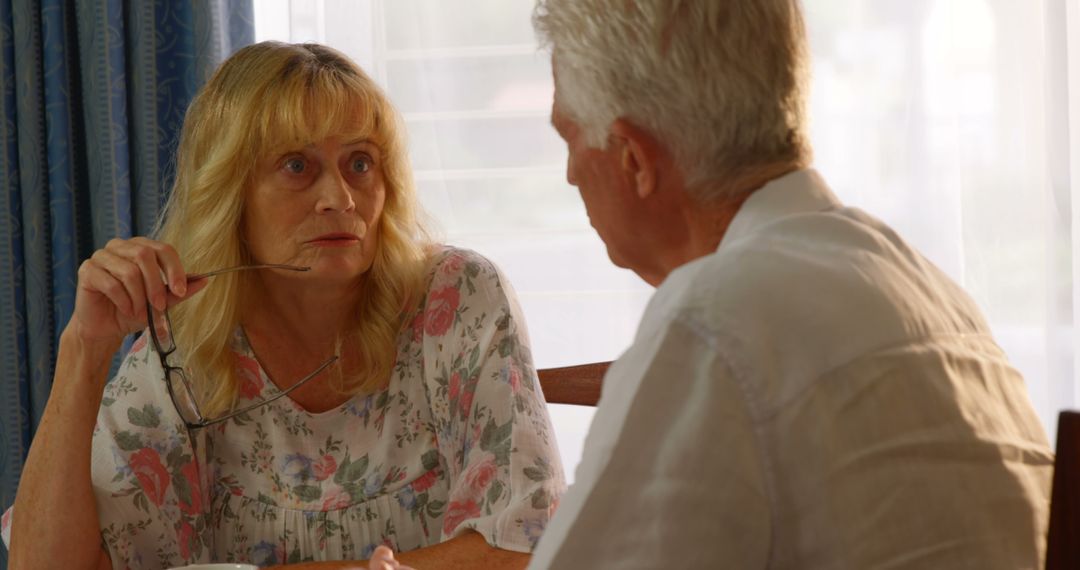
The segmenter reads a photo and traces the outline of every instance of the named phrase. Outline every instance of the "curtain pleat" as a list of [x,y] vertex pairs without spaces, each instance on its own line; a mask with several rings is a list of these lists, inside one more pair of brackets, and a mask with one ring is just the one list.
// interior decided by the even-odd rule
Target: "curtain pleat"
[[17,2],[13,15],[15,46],[17,152],[18,156],[20,193],[22,205],[24,264],[23,268],[26,328],[24,333],[27,337],[31,421],[36,424],[47,399],[53,364],[53,341],[52,282],[50,269],[52,264],[47,155],[45,142],[44,89],[42,58],[40,2]]
[[119,0],[77,0],[80,56],[83,80],[81,91],[85,112],[89,181],[94,248],[102,248],[111,237],[127,238],[132,237],[130,167],[125,39],[124,4]]
[[53,336],[57,339],[74,306],[74,295],[79,261],[90,253],[89,232],[79,230],[88,225],[86,199],[80,205],[78,189],[87,186],[85,155],[79,151],[77,141],[83,140],[84,130],[78,118],[82,115],[81,101],[68,95],[80,84],[76,30],[70,14],[64,8],[64,0],[44,0],[42,7],[43,66],[49,207],[51,234],[53,315]]
[[[0,220],[0,511],[13,503],[21,469],[51,388],[58,339],[73,311],[79,264],[111,238],[150,234],[162,209],[173,174],[173,156],[186,109],[199,86],[227,55],[254,40],[251,0],[213,0],[0,0],[0,199],[4,208]],[[0,547],[0,570],[7,567],[7,552]]]
[[[0,465],[4,476],[0,484],[0,503],[10,504],[14,497],[15,486],[28,448],[30,437],[28,350],[26,333],[22,205],[16,120],[16,92],[14,16],[14,6],[8,2],[0,2],[0,122],[0,190],[4,210],[0,218],[0,332],[0,426]],[[0,548],[0,565],[6,568],[7,553]]]

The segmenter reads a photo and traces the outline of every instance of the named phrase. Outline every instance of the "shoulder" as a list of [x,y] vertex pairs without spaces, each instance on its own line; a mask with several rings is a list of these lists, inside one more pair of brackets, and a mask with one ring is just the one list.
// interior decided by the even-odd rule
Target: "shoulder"
[[[856,210],[837,210],[792,216],[764,226],[731,243],[724,243],[715,253],[702,257],[675,270],[658,290],[658,296],[675,312],[704,311],[705,315],[753,318],[799,314],[801,310],[811,310],[817,315],[846,314],[853,308],[884,315],[901,309],[913,295],[912,287],[942,287],[949,283],[948,279],[886,226]],[[942,302],[955,300],[952,295],[947,295]]]
[[499,273],[498,267],[488,258],[473,250],[446,245],[441,245],[435,250],[431,257],[431,277],[458,277],[466,275],[495,274]]
[[176,410],[168,391],[165,373],[152,342],[148,341],[149,334],[145,331],[134,340],[128,353],[124,356],[116,373],[106,384],[97,417],[94,437],[96,453],[106,450],[117,450],[127,452],[158,442],[162,445],[174,443],[176,434],[186,433],[183,423]]
[[750,363],[780,359],[798,361],[808,371],[837,364],[880,348],[938,334],[985,332],[980,313],[963,291],[887,226],[856,209],[838,209],[786,217],[742,235],[738,240],[723,244],[716,252],[673,270],[650,303],[650,326],[658,332],[669,320],[683,321],[731,354],[745,356]]
[[452,327],[466,327],[458,333],[454,333],[453,337],[474,336],[480,331],[502,330],[521,318],[515,294],[500,270],[493,262],[476,252],[466,249],[444,246],[433,254],[426,287],[417,309],[411,320],[412,337],[415,341],[422,335],[427,338],[441,338],[447,335]]
[[442,245],[432,256],[431,267],[427,281],[428,285],[426,295],[427,300],[437,297],[444,297],[454,290],[460,297],[500,298],[509,295],[507,291],[509,285],[500,269],[488,258],[472,250]]

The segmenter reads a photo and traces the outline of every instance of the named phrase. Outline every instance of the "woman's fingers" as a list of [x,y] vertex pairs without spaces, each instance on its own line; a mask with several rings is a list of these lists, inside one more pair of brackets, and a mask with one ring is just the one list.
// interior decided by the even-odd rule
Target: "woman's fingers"
[[110,292],[99,288],[119,308],[128,307],[128,317],[145,318],[145,302],[147,298],[142,272],[139,266],[107,249],[103,249],[94,253],[91,259],[95,264],[94,273],[102,272],[106,273],[121,284],[124,290],[123,294],[116,290],[115,285],[107,279],[99,278],[96,282],[110,288]]
[[129,259],[141,269],[146,298],[155,309],[164,310],[167,306],[170,292],[182,297],[186,292],[186,282],[184,270],[175,251],[171,246],[142,237],[137,237],[127,241],[117,240],[111,241],[106,248],[120,256]]
[[167,290],[162,278],[162,272],[155,252],[148,248],[140,248],[133,252],[133,261],[139,267],[146,294],[146,298],[154,308],[160,311],[166,309],[167,295]]
[[82,337],[92,340],[114,339],[146,326],[149,310],[153,312],[155,325],[165,327],[166,321],[161,313],[169,306],[189,297],[206,285],[188,286],[184,270],[175,251],[171,246],[145,238],[135,238],[128,240],[113,239],[80,266],[77,299],[73,319]]
[[394,558],[392,550],[384,545],[380,545],[373,553],[368,565],[369,570],[413,570],[412,568],[403,565]]
[[129,302],[122,302],[122,296],[108,280],[99,278],[94,281],[114,289],[113,294],[107,295],[127,316],[145,319],[146,301],[150,303],[156,314],[188,298],[203,289],[209,282],[204,279],[188,283],[186,273],[174,248],[167,244],[142,237],[137,237],[129,240],[114,239],[93,255],[94,269],[106,272],[124,286]]
[[114,284],[100,277],[95,278],[94,282],[111,289],[112,293],[107,295],[121,311],[131,317],[146,318],[145,305],[147,300],[156,311],[162,311],[204,287],[205,283],[195,288],[188,285],[183,267],[175,250],[167,244],[140,237],[128,240],[112,239],[103,250],[98,250],[92,257],[93,265],[90,269],[106,272],[122,285],[127,294],[127,302],[123,301]]
[[186,284],[186,290],[184,295],[177,295],[170,291],[167,300],[168,307],[171,307],[193,296],[206,287],[209,283],[209,279],[200,279]]
[[104,296],[116,307],[119,312],[132,319],[136,316],[135,307],[124,285],[110,273],[97,265],[93,259],[85,262],[80,267],[80,281],[85,284],[86,289],[97,292]]
[[172,294],[182,298],[186,296],[187,283],[186,278],[186,273],[175,249],[168,244],[140,237],[133,238],[132,242],[150,249],[154,252],[157,262],[165,276],[165,283]]

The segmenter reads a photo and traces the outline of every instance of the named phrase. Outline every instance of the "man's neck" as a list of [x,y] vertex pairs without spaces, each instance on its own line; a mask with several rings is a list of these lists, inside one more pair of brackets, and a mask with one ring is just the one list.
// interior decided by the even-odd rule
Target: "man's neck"
[[[658,287],[672,271],[685,264],[710,254],[717,250],[731,223],[747,199],[770,181],[781,177],[796,169],[789,165],[775,165],[758,168],[733,181],[708,186],[692,194],[688,191],[683,192],[682,212],[684,223],[682,239],[678,240],[678,246],[669,249],[659,261],[655,272],[640,275],[647,282]],[[697,197],[703,195],[724,196],[704,203]]]

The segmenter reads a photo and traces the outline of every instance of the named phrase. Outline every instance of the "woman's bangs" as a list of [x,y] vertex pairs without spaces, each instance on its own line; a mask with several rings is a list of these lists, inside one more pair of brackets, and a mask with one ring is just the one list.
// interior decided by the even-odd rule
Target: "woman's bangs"
[[337,73],[325,71],[308,77],[296,77],[287,85],[282,86],[281,96],[277,102],[267,105],[268,112],[264,124],[260,155],[265,156],[296,149],[335,136],[347,140],[368,139],[381,147],[382,137],[378,96],[370,92],[370,88]]

